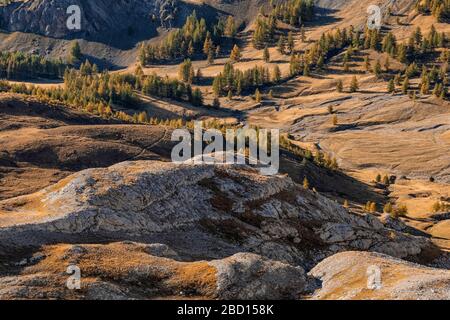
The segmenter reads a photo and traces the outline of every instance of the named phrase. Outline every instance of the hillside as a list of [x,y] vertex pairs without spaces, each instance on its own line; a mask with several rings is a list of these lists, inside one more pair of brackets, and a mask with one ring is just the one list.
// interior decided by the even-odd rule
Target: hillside
[[[447,300],[449,287],[449,270],[428,268],[417,264],[410,263],[384,255],[375,253],[345,252],[326,259],[316,266],[309,274],[321,279],[323,287],[314,293],[313,299],[324,299],[333,300],[340,299],[347,300],[351,299],[359,300]],[[380,266],[382,271],[382,287],[378,290],[371,290],[367,288],[368,282],[367,275],[369,267]]]
[[[449,1],[384,0],[370,1],[350,0],[165,0],[71,1],[27,0],[0,4],[0,299],[448,299],[450,235],[450,24]],[[219,133],[246,128],[280,130],[279,172],[265,177],[258,169],[265,161],[250,165],[250,141],[245,141],[245,164],[174,163],[170,157],[176,143],[171,136],[178,129],[186,129],[192,139],[196,121],[202,121],[204,131]],[[65,9],[71,3],[82,7],[82,30],[75,32],[67,29]],[[65,287],[67,265],[79,266],[83,273],[81,290],[70,290]],[[379,28],[368,29],[368,5],[377,5],[381,12]],[[374,267],[381,272],[382,288],[370,289],[367,282]],[[220,142],[216,137],[203,140],[202,147]]]
[[[0,201],[0,253],[3,257],[26,251],[25,262],[20,264],[23,276],[30,272],[30,278],[42,266],[42,272],[48,272],[49,287],[59,267],[55,260],[61,259],[61,250],[73,250],[66,246],[51,248],[45,252],[40,252],[41,245],[57,243],[82,243],[107,239],[111,241],[129,240],[150,243],[161,243],[177,253],[175,260],[188,261],[222,259],[240,252],[251,252],[292,266],[271,262],[270,276],[257,279],[266,287],[279,276],[286,286],[294,285],[282,275],[295,266],[301,275],[303,269],[309,270],[314,264],[333,253],[348,250],[368,250],[387,253],[392,256],[430,263],[443,254],[426,238],[412,236],[386,228],[378,219],[370,215],[351,214],[339,205],[316,193],[303,189],[284,176],[262,177],[252,168],[235,166],[225,167],[182,165],[152,161],[121,162],[106,169],[91,169],[74,174],[37,193]],[[15,296],[16,289],[8,287],[11,281],[26,284],[28,280],[19,276],[2,280],[2,290],[6,296]],[[220,271],[209,270],[204,261],[198,261],[198,267],[185,265],[196,270],[193,275],[204,272],[220,278]],[[245,298],[245,294],[223,289],[225,295],[235,298]],[[100,258],[103,247],[92,247],[96,258]],[[291,293],[300,297],[301,287],[298,283]],[[83,255],[88,248],[72,246]],[[255,277],[239,269],[243,277]],[[209,265],[216,266],[224,262],[211,261]],[[160,263],[149,256],[149,264]],[[51,297],[51,292],[42,293],[44,298]],[[87,252],[86,263],[92,263]],[[21,298],[31,298],[35,295],[26,295]],[[10,265],[5,272],[15,269]],[[267,290],[268,295],[278,294]],[[109,270],[101,275],[106,278]],[[249,256],[250,259],[262,259],[257,257]],[[196,281],[194,277],[185,281]],[[148,246],[141,246],[139,252]]]
[[[109,1],[59,1],[34,0],[13,2],[5,6],[0,6],[0,27],[2,31],[0,50],[19,50],[54,57],[67,57],[72,39],[82,39],[83,52],[95,62],[108,67],[123,67],[136,59],[136,49],[139,42],[149,40],[165,34],[169,28],[181,27],[189,14],[194,10],[204,17],[211,23],[217,19],[218,12],[214,8],[188,1],[140,0],[127,1],[123,0],[113,2]],[[78,5],[81,9],[81,30],[69,30],[65,24],[69,16],[65,11],[71,5]]]

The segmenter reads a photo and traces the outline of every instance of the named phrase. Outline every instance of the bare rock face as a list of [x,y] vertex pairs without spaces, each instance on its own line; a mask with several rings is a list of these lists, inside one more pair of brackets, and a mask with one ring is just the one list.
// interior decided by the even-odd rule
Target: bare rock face
[[313,294],[313,299],[359,299],[418,300],[450,299],[450,270],[435,269],[397,259],[383,254],[367,252],[345,252],[339,253],[324,260],[311,270],[309,275],[318,278],[322,281],[322,287]]
[[[105,22],[111,23],[112,17],[120,7],[123,9],[123,14],[130,10],[132,4],[125,1],[120,1],[108,2],[102,1],[88,2],[77,0],[54,0],[50,1],[42,0],[33,0],[35,1],[15,2],[4,7],[0,7],[2,19],[2,26],[10,31],[15,31],[30,32],[59,38],[74,33],[66,27],[66,22],[69,16],[66,11],[69,6],[76,5],[83,9],[81,14],[82,28],[85,32],[90,32],[106,28]],[[150,9],[149,5],[150,1],[140,1],[142,12]],[[111,9],[109,15],[111,18],[108,18],[108,13],[104,9],[107,8]],[[125,27],[116,25],[115,29]],[[136,1],[132,1],[135,6]],[[91,19],[95,17],[95,21]]]
[[[0,26],[9,31],[18,31],[38,34],[54,38],[65,38],[73,36],[81,36],[87,39],[99,40],[106,43],[114,42],[114,38],[132,37],[140,34],[147,38],[157,35],[157,27],[164,27],[169,28],[179,26],[193,10],[189,4],[175,0],[117,0],[113,1],[103,0],[92,1],[72,0],[31,0],[22,2],[21,1],[0,7]],[[81,30],[69,30],[66,25],[69,15],[66,9],[72,5],[78,5],[81,10]]]
[[[156,161],[123,162],[108,168],[83,170],[35,194],[11,199],[0,202],[0,254],[7,254],[22,249],[33,249],[46,244],[71,242],[75,243],[105,239],[116,241],[130,240],[148,243],[160,243],[168,246],[178,254],[182,260],[219,259],[241,252],[250,252],[275,260],[309,269],[326,257],[338,252],[352,250],[365,250],[385,253],[396,257],[420,259],[430,255],[434,248],[426,238],[412,236],[385,227],[374,215],[353,215],[336,203],[314,192],[303,189],[286,176],[261,176],[257,170],[246,166],[181,165]],[[154,249],[150,253],[158,255],[166,250]]]

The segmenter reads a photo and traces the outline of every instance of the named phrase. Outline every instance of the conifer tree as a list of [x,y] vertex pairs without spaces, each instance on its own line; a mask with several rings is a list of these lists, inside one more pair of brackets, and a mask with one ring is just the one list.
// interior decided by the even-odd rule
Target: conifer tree
[[395,84],[393,79],[389,80],[387,89],[388,93],[394,93],[395,91]]
[[394,80],[395,85],[400,86],[401,84],[401,74],[399,73],[395,75]]
[[233,62],[239,62],[241,59],[241,53],[239,47],[236,45],[235,44],[230,55],[230,60]]
[[273,69],[272,80],[275,83],[279,83],[281,80],[281,71],[278,65],[275,65]]
[[373,72],[377,78],[379,78],[381,74],[382,70],[381,69],[381,65],[379,60],[377,60],[377,61],[373,68]]
[[211,38],[208,33],[208,35],[204,42],[203,48],[203,52],[205,55],[206,56],[209,54],[213,47],[213,44]]
[[428,76],[424,76],[426,77],[422,80],[421,87],[421,91],[420,89],[421,94],[425,95],[429,94],[430,86],[430,82]]
[[409,81],[408,77],[405,77],[405,78],[402,85],[402,92],[403,94],[407,94],[409,87]]
[[295,45],[292,32],[290,31],[288,34],[287,46],[290,54],[292,54],[294,51],[294,47]]
[[391,214],[393,212],[393,208],[391,203],[388,202],[388,204],[387,202],[383,209],[383,212],[386,213]]
[[191,66],[189,70],[188,83],[191,84],[194,82],[195,76],[195,71],[193,66],[191,64]]
[[222,90],[221,81],[220,77],[215,77],[213,81],[213,86],[212,84],[213,89],[214,97],[217,98],[219,97]]
[[354,93],[355,92],[359,89],[358,81],[357,80],[356,76],[353,76],[353,77],[351,81],[350,88],[350,92]]
[[337,115],[333,115],[332,118],[332,125],[334,126],[338,125],[338,120]]
[[342,80],[338,80],[336,86],[336,91],[340,93],[343,92],[343,84]]
[[75,63],[79,61],[82,57],[82,55],[80,45],[78,41],[74,41],[71,47],[70,52],[69,62],[71,63]]
[[259,89],[256,89],[255,92],[255,101],[259,103],[262,101],[262,97],[260,92]]
[[264,48],[263,55],[263,60],[267,63],[271,62],[270,61],[270,55],[268,47],[267,46]]
[[320,55],[317,62],[317,68],[322,69],[323,69],[325,63],[324,58],[324,56],[322,55]]
[[143,123],[149,122],[148,121],[148,117],[146,112],[145,111],[141,111],[143,112],[139,113],[138,118],[138,122]]
[[202,93],[199,88],[196,88],[193,92],[192,96],[191,103],[196,106],[202,106],[203,104],[203,97]]
[[344,208],[348,209],[349,208],[349,204],[348,200],[345,199],[343,205]]
[[283,35],[282,34],[279,38],[277,46],[278,50],[281,54],[284,54],[285,50],[285,40]]
[[378,173],[375,179],[376,182],[379,183],[381,182],[381,175],[379,174]]
[[215,64],[214,63],[215,59],[214,58],[214,54],[213,50],[210,50],[207,57],[207,61],[209,65]]
[[305,30],[303,25],[302,24],[300,32],[301,34],[301,40],[303,43],[306,42],[306,35]]
[[365,70],[368,71],[370,70],[370,64],[369,57],[367,56],[365,56],[364,60]]
[[390,72],[390,61],[389,57],[386,57],[385,63],[384,64],[385,72],[388,73]]
[[184,82],[192,83],[193,77],[193,68],[192,63],[190,59],[186,59],[179,67],[178,76],[179,79]]
[[235,22],[234,17],[230,15],[227,19],[226,21],[225,30],[224,32],[227,37],[234,38],[236,35],[237,30]]
[[309,77],[310,73],[309,65],[306,62],[303,69],[303,76],[308,77]]
[[308,177],[304,177],[303,184],[303,188],[307,190],[310,189],[310,184],[307,178]]
[[188,48],[188,53],[187,51],[188,57],[193,57],[195,53],[195,50],[192,39],[189,43]]
[[422,29],[418,26],[415,31],[413,35],[414,40],[417,47],[420,47],[422,43],[423,37],[421,30]]

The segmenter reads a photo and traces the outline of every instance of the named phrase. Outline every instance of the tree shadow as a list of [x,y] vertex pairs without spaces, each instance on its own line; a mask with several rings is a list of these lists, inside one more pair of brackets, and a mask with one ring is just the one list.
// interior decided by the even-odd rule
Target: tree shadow
[[315,9],[316,13],[316,18],[306,23],[305,26],[310,27],[315,27],[327,25],[342,21],[344,19],[335,16],[335,14],[339,11],[336,9],[332,9],[320,7],[316,7]]
[[372,201],[378,203],[383,203],[387,200],[384,196],[376,192],[368,185],[340,171],[332,170],[318,166],[311,161],[302,161],[302,159],[288,151],[280,150],[281,155],[280,162],[280,172],[287,173],[297,184],[302,184],[305,177],[307,177],[310,183],[317,191],[322,192],[359,203],[364,204],[368,201]]
[[123,67],[120,67],[110,61],[106,59],[99,58],[92,55],[84,54],[82,58],[81,57],[81,62],[88,61],[92,64],[95,64],[99,67],[100,71],[105,70],[113,70],[111,71],[123,69]]

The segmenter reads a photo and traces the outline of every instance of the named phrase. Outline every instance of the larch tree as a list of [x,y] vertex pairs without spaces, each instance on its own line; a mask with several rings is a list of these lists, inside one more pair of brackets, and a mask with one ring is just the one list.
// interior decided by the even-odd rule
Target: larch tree
[[354,92],[358,91],[359,87],[358,81],[356,77],[357,76],[353,76],[352,80],[351,81],[350,88],[350,92],[354,93]]
[[394,93],[395,91],[395,86],[394,79],[391,79],[388,83],[387,89],[388,93]]
[[240,48],[236,45],[235,44],[231,52],[230,56],[230,60],[235,63],[235,62],[239,62],[241,59],[242,58]]
[[336,86],[336,91],[340,93],[343,92],[343,84],[342,80],[338,80]]
[[409,87],[409,79],[410,78],[406,77],[405,78],[402,85],[402,92],[403,94],[407,94]]
[[275,65],[274,69],[273,67],[272,81],[275,83],[279,83],[281,80],[281,71],[278,65]]
[[270,61],[270,53],[268,48],[267,45],[264,49],[263,54],[263,60],[267,63],[271,62]]

